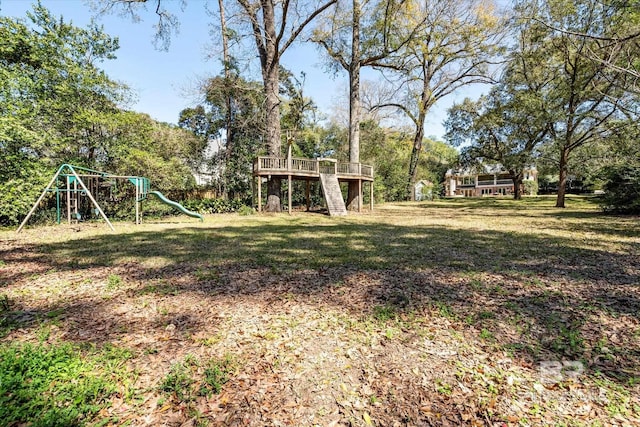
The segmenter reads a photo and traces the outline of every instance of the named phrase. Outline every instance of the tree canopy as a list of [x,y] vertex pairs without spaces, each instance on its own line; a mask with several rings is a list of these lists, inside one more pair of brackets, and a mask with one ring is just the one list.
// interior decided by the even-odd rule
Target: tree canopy
[[[36,4],[27,15],[26,20],[0,17],[0,38],[4,41],[0,46],[0,160],[0,223],[16,223],[43,189],[47,177],[63,162],[130,175],[152,176],[158,189],[183,189],[195,184],[189,167],[200,160],[202,148],[190,133],[169,125],[156,122],[144,114],[128,111],[124,107],[131,94],[127,87],[110,79],[100,67],[100,62],[115,59],[119,41],[105,33],[102,27],[92,23],[86,28],[77,27],[52,15],[42,4]],[[158,170],[167,170],[165,174],[158,174]]]

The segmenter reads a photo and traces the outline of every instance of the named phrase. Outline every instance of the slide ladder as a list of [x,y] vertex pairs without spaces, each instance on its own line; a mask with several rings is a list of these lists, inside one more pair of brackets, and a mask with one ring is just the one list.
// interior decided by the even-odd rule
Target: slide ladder
[[204,217],[200,214],[189,210],[180,204],[165,197],[161,192],[157,191],[150,191],[146,194],[151,194],[155,195],[158,199],[164,203],[177,209],[183,213],[189,216],[199,218],[202,223]]
[[342,216],[347,215],[347,212],[344,200],[343,201],[342,193],[337,176],[334,174],[328,174],[320,173],[320,179],[329,214],[331,216]]

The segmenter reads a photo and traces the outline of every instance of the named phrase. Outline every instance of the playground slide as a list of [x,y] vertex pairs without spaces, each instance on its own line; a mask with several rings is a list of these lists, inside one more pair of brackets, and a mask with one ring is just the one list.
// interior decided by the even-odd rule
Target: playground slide
[[156,196],[160,201],[179,210],[183,213],[189,216],[199,218],[202,223],[203,220],[203,216],[195,212],[189,210],[184,207],[180,204],[165,197],[161,192],[157,191],[151,191],[147,194],[152,194]]

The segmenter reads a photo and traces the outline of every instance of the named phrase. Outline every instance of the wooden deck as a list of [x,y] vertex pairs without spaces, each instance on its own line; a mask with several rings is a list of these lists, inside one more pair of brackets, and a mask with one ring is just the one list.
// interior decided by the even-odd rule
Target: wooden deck
[[333,159],[284,158],[272,157],[259,157],[254,161],[253,170],[254,176],[265,176],[286,177],[319,179],[319,173],[331,174],[335,174],[340,181],[353,181],[357,180],[366,181],[374,181],[373,166],[357,163],[348,163],[338,162]]
[[307,204],[309,210],[309,182],[320,180],[320,175],[335,175],[339,182],[357,182],[359,195],[357,210],[362,211],[362,192],[363,182],[369,182],[370,200],[370,210],[373,210],[373,191],[374,171],[372,166],[359,163],[351,163],[339,162],[334,159],[315,159],[288,157],[286,158],[261,156],[256,158],[253,165],[253,175],[258,178],[257,192],[258,210],[262,211],[261,181],[263,177],[287,179],[289,183],[288,188],[288,208],[290,213],[292,208],[291,200],[292,180],[305,180],[307,184],[306,194]]

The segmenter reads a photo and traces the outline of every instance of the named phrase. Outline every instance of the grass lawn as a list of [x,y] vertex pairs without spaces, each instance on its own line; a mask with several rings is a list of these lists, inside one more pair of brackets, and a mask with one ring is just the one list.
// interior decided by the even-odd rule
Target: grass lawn
[[336,218],[315,214],[234,216],[207,216],[203,224],[185,216],[138,226],[116,222],[114,234],[102,223],[29,228],[18,234],[11,230],[0,231],[0,425],[101,425],[246,426],[601,425],[640,426],[640,218],[602,215],[589,198],[569,197],[566,209],[554,209],[554,198],[539,197],[516,202],[508,199],[463,199],[378,206],[374,212]]

